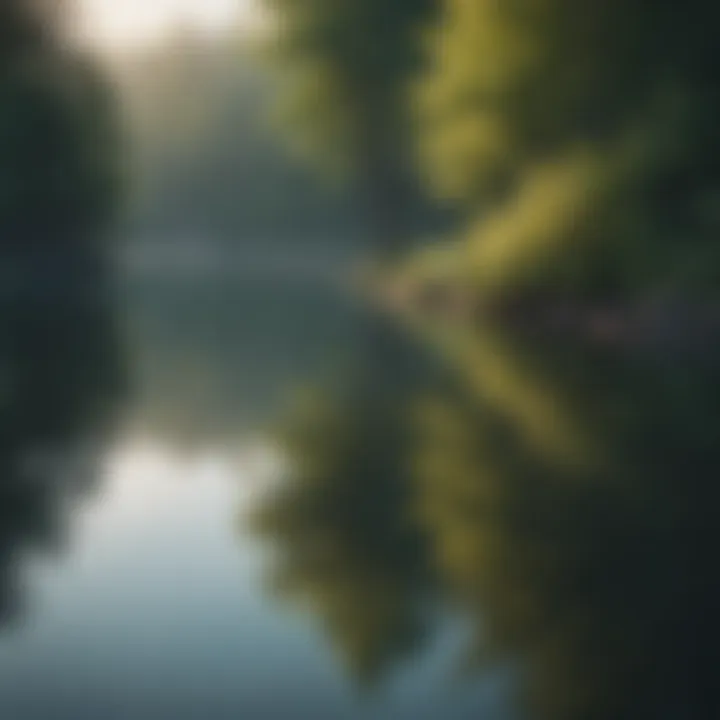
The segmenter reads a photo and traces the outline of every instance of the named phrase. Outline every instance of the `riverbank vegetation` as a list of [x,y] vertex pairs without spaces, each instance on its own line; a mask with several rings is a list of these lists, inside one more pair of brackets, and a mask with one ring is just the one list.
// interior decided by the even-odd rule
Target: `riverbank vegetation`
[[714,294],[718,278],[717,232],[720,221],[720,174],[718,144],[717,44],[712,32],[719,11],[706,0],[694,0],[679,10],[674,3],[520,0],[516,2],[445,0],[393,3],[393,11],[365,2],[349,2],[331,12],[328,3],[298,2],[291,7],[267,0],[283,20],[276,44],[291,56],[288,86],[305,98],[305,123],[321,153],[345,164],[371,201],[374,239],[382,257],[392,256],[407,228],[400,170],[416,172],[419,186],[451,220],[433,244],[421,243],[391,266],[392,290],[414,299],[429,293],[459,296],[474,307],[517,302],[519,298],[635,304],[643,299],[693,295],[705,302]]

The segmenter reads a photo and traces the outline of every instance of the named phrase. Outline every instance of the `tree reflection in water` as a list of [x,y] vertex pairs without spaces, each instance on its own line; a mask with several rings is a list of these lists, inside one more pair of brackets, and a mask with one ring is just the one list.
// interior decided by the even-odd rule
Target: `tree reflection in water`
[[271,581],[278,593],[309,605],[322,618],[348,670],[362,684],[376,683],[396,660],[411,655],[428,630],[427,594],[430,586],[424,537],[408,515],[412,478],[405,461],[411,439],[405,417],[408,395],[420,370],[413,357],[385,324],[371,323],[347,379],[332,388],[311,389],[301,394],[274,437],[282,452],[291,462],[291,479],[254,513],[254,526],[259,534],[271,540],[281,553]]
[[714,611],[720,596],[714,560],[718,539],[714,518],[720,455],[717,376],[710,357],[675,359],[621,356],[578,347],[534,348],[491,329],[470,333],[422,330],[428,345],[450,371],[450,378],[393,371],[392,362],[372,362],[339,389],[324,388],[278,435],[294,470],[257,512],[257,528],[276,550],[278,589],[298,598],[324,622],[331,640],[362,679],[369,665],[377,676],[422,647],[440,624],[440,605],[471,619],[475,629],[462,666],[479,671],[509,662],[518,668],[518,697],[530,716],[555,720],[716,716],[714,671],[718,661]]

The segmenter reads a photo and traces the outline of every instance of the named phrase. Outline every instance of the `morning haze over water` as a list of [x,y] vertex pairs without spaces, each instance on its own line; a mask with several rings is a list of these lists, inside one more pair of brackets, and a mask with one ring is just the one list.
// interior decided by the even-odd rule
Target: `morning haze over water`
[[710,1],[671,2],[528,0],[67,0],[59,3],[0,0],[0,717],[9,720],[512,720],[668,720],[717,716],[717,476],[720,469],[718,239],[720,227],[716,12]]

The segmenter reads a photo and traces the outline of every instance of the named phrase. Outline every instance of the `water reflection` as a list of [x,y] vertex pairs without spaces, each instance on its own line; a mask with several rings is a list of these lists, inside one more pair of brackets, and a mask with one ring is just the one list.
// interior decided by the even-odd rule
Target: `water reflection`
[[[319,388],[276,434],[292,466],[283,485],[256,511],[256,529],[275,550],[274,588],[319,618],[350,672],[359,680],[377,677],[426,648],[448,614],[465,618],[472,629],[457,668],[477,677],[490,668],[515,667],[515,698],[528,716],[547,719],[701,717],[715,716],[714,670],[718,659],[713,610],[720,596],[714,560],[718,539],[713,516],[719,493],[714,478],[720,466],[717,374],[709,357],[637,357],[585,347],[539,347],[493,329],[473,333],[417,326],[417,332],[450,372],[415,373],[389,359],[390,345],[372,336],[362,365],[346,382]],[[410,351],[394,348],[395,360]]]
[[[715,646],[711,609],[717,600],[717,585],[712,561],[718,541],[710,518],[718,493],[711,479],[718,469],[717,377],[706,361],[667,365],[659,358],[621,358],[573,349],[531,350],[497,337],[479,338],[453,355],[467,367],[488,369],[481,361],[491,346],[502,360],[506,393],[478,393],[441,401],[427,419],[418,445],[422,450],[420,504],[434,539],[434,556],[446,588],[478,620],[477,654],[486,663],[507,657],[519,660],[524,670],[523,695],[534,717],[556,718],[708,716],[715,695],[712,689]],[[544,421],[532,406],[533,387],[546,398]],[[538,442],[537,428],[549,427],[549,442]],[[573,454],[557,453],[558,438]],[[518,406],[527,395],[533,412]],[[477,390],[494,380],[486,375]]]
[[3,323],[2,342],[3,396],[0,408],[1,443],[0,448],[0,550],[2,558],[0,598],[4,617],[16,611],[15,580],[22,557],[32,549],[53,550],[63,544],[65,520],[72,510],[72,501],[94,490],[102,447],[107,442],[124,390],[116,343],[107,317],[96,308],[56,305],[4,302],[1,310]]
[[[143,382],[133,430],[142,442],[108,449],[126,392],[122,345],[116,328],[113,269],[107,239],[119,191],[118,146],[111,99],[92,67],[60,47],[45,25],[33,23],[8,0],[0,3],[0,521],[0,620],[13,620],[23,603],[20,583],[29,554],[61,548],[76,501],[99,488],[102,467],[113,474],[107,501],[88,522],[79,551],[46,585],[49,610],[14,644],[4,636],[0,696],[8,718],[89,717],[201,718],[314,717],[468,718],[489,711],[487,694],[442,693],[419,657],[447,655],[447,627],[463,637],[454,665],[475,683],[488,668],[509,669],[516,701],[529,717],[575,720],[715,716],[716,631],[715,510],[720,452],[715,358],[610,353],[593,348],[530,345],[501,331],[398,327],[393,321],[364,317],[325,289],[281,282],[209,277],[187,289],[154,277],[125,281],[125,308],[133,318],[133,362]],[[255,586],[255,570],[268,559],[271,591],[318,618],[343,667],[362,687],[376,690],[400,668],[412,667],[379,707],[359,705],[343,691],[306,627],[272,611]],[[300,395],[254,458],[230,453],[274,411],[274,391],[330,353],[335,373]],[[273,551],[269,559],[243,533],[241,551],[233,544],[232,489],[238,476],[243,507],[254,503],[252,530]],[[283,474],[267,488],[257,476]],[[191,452],[181,456],[167,437]],[[352,359],[342,372],[337,354]],[[264,454],[276,444],[283,457]]]
[[431,585],[424,538],[407,513],[413,481],[406,463],[410,440],[405,415],[411,393],[421,370],[418,359],[392,330],[376,320],[366,327],[355,365],[333,386],[304,391],[297,399],[276,436],[281,451],[290,461],[290,481],[279,488],[253,518],[257,531],[277,545],[281,556],[271,581],[279,593],[309,603],[323,619],[345,665],[359,682],[375,682],[393,662],[414,652],[428,629],[427,592]]

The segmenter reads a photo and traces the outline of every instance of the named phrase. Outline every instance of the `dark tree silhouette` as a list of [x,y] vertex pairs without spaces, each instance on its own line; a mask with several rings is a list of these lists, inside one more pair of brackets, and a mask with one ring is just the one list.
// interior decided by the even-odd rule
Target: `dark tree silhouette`
[[56,549],[62,542],[64,522],[74,499],[94,487],[99,456],[126,389],[119,341],[113,317],[110,256],[107,237],[116,208],[118,168],[114,117],[107,89],[92,66],[64,46],[52,21],[59,18],[38,14],[42,5],[4,0],[0,5],[0,282],[0,612],[7,621],[20,609],[18,586],[24,557],[31,551]]
[[106,238],[106,232],[116,210],[121,176],[120,145],[112,95],[107,84],[91,60],[67,47],[58,29],[44,16],[26,9],[37,4],[18,1],[5,0],[2,6],[4,42],[0,51],[0,154],[3,158],[0,188],[0,251],[13,252],[22,257],[45,255],[55,260],[89,260]]

